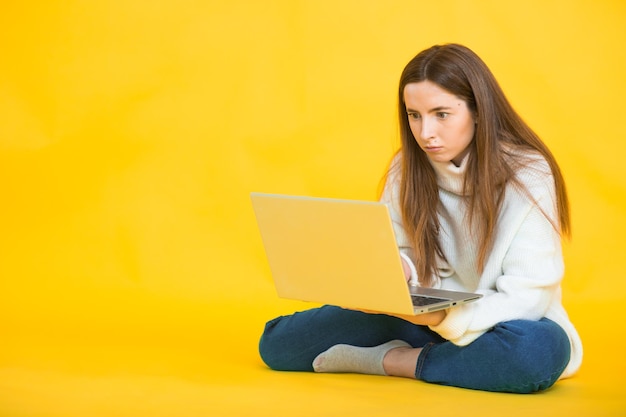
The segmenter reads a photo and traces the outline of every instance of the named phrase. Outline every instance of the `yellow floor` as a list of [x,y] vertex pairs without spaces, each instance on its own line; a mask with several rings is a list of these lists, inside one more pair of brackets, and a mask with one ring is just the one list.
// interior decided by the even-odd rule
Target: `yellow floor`
[[[584,368],[575,378],[561,381],[547,392],[533,395],[494,394],[432,385],[406,379],[360,375],[323,375],[303,373],[285,373],[270,371],[263,365],[256,352],[257,337],[266,318],[303,305],[281,301],[270,305],[248,303],[243,311],[235,307],[241,300],[205,305],[182,305],[164,301],[125,299],[101,313],[81,317],[80,312],[64,323],[53,323],[54,315],[6,328],[0,360],[0,417],[223,416],[375,416],[420,415],[429,410],[441,415],[522,416],[626,416],[626,401],[621,383],[626,370],[619,343],[606,344],[603,337],[610,324],[600,325],[582,317],[600,317],[598,304],[582,303],[573,306],[573,317],[578,322],[586,347]],[[602,306],[603,315],[618,311],[616,305]],[[130,310],[142,310],[146,313],[122,316]]]

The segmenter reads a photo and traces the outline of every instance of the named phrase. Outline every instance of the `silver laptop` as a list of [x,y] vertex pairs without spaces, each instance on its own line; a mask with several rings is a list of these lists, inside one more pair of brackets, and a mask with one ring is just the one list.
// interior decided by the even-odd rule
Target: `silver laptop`
[[478,294],[426,288],[408,285],[405,278],[388,208],[384,203],[257,193],[252,193],[251,198],[258,225],[277,293],[280,297],[340,306],[350,308],[410,315],[415,315],[445,309],[477,300],[483,295]]

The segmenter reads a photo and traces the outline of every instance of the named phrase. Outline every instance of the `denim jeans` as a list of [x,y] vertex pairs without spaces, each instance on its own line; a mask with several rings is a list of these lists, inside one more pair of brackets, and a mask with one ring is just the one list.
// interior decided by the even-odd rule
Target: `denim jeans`
[[555,383],[569,362],[570,346],[566,333],[555,323],[545,318],[539,321],[519,320],[500,323],[467,346],[458,346],[444,339],[427,327],[415,325],[402,319],[382,314],[371,314],[329,306],[314,309],[276,318],[268,322],[259,344],[261,358],[271,369],[287,371],[313,371],[312,362],[317,355],[334,345],[340,343],[365,347],[376,346],[397,338],[423,350],[417,360],[415,375],[417,379],[432,383],[480,390],[500,392],[528,393],[547,389]]

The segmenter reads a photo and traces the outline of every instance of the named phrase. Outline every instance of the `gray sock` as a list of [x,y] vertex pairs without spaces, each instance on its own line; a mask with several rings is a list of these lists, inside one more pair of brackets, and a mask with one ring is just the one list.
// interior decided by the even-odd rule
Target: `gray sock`
[[315,372],[326,373],[358,373],[374,375],[386,375],[383,366],[383,359],[387,352],[392,349],[402,347],[412,347],[407,343],[400,340],[393,340],[384,344],[373,347],[360,347],[344,344],[335,345],[318,355],[313,362],[313,367]]

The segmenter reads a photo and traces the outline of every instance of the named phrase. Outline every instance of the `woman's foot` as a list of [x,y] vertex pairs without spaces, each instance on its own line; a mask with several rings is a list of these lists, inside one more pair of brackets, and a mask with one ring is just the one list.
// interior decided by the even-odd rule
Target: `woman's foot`
[[[398,374],[401,366],[406,366],[407,361],[413,356],[415,356],[411,373],[414,378],[415,366],[418,354],[413,355],[415,350],[406,342],[399,340],[393,340],[384,344],[373,347],[360,347],[344,344],[340,344],[333,346],[316,357],[313,362],[313,367],[316,372],[327,373],[358,373],[376,375],[389,375],[406,376]],[[390,360],[386,359],[388,355],[392,355]]]

